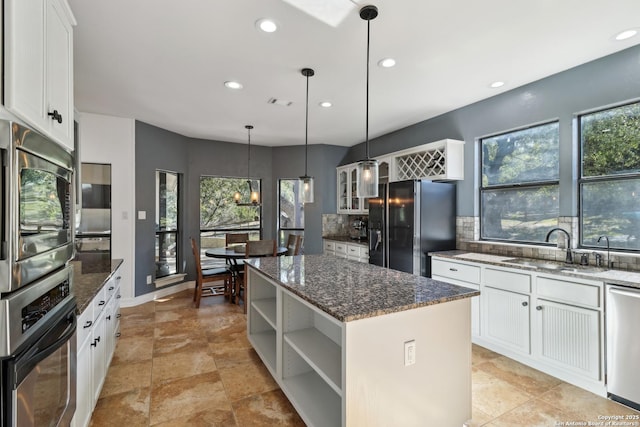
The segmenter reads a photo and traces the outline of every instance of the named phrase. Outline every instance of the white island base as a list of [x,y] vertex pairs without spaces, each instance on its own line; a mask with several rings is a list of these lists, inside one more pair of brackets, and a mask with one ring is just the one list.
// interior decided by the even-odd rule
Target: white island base
[[[299,297],[253,268],[247,268],[248,338],[278,384],[308,426],[328,427],[419,426],[458,427],[471,418],[471,338],[470,299],[466,298],[344,322],[340,321]],[[415,362],[405,367],[405,342],[415,341]]]

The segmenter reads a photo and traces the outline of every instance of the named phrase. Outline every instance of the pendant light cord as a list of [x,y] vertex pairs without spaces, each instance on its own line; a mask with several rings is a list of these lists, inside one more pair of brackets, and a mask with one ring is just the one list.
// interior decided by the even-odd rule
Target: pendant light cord
[[366,158],[368,161],[370,157],[369,148],[369,79],[370,57],[370,21],[368,18],[367,23],[367,53],[366,57],[367,63],[366,86],[366,121],[365,132],[366,138],[365,142],[366,146]]
[[252,189],[250,173],[250,153],[251,129],[254,127],[251,125],[246,125],[245,127],[248,131],[248,152],[247,173],[247,180],[249,188],[249,192],[251,196]]
[[306,75],[306,101],[305,124],[305,168],[304,177],[308,176],[307,170],[308,156],[308,125],[309,103],[309,78],[310,74],[308,72]]

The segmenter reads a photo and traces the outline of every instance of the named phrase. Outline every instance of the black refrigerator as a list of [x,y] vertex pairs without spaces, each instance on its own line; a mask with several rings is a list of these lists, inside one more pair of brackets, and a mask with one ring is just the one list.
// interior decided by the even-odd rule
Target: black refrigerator
[[369,263],[431,278],[431,264],[428,252],[455,249],[456,215],[456,185],[451,183],[436,183],[430,181],[408,180],[379,185],[379,197],[369,199]]

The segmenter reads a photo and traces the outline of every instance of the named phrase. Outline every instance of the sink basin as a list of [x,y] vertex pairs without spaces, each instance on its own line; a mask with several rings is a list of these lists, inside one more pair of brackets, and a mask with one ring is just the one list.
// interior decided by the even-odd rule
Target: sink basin
[[596,267],[588,266],[574,265],[544,260],[521,258],[515,258],[513,259],[509,259],[504,262],[506,262],[543,270],[559,271],[577,273],[595,273],[605,271],[605,269]]

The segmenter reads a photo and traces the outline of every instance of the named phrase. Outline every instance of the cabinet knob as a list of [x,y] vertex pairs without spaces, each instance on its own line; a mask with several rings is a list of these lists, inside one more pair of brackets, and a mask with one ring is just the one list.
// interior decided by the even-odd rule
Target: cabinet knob
[[111,315],[107,315],[109,316],[106,316],[106,320],[111,320]]
[[536,310],[540,311],[544,308],[542,306],[536,306]]
[[103,300],[101,300],[98,305],[101,306],[105,305],[106,302]]
[[110,291],[114,290],[116,288],[113,286],[111,286],[107,289]]
[[120,332],[116,333],[115,337],[116,336],[118,339],[121,335],[121,334]]
[[528,302],[524,301],[522,302],[522,306],[524,306],[524,307],[528,306]]
[[48,115],[49,116],[54,120],[61,124],[63,120],[62,115],[56,110],[52,111],[54,112],[49,112]]

